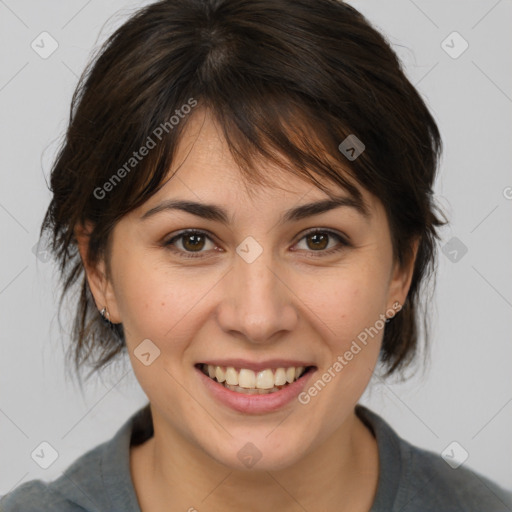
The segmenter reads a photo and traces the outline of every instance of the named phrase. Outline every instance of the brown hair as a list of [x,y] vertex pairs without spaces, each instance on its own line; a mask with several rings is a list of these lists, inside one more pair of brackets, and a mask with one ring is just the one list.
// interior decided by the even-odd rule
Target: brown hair
[[[432,190],[441,150],[441,139],[436,123],[418,92],[408,80],[387,40],[354,8],[337,0],[166,0],[149,5],[135,14],[108,39],[82,76],[72,99],[69,127],[51,173],[52,200],[40,230],[51,232],[50,248],[58,261],[63,287],[60,306],[66,293],[81,279],[81,293],[74,323],[70,351],[77,373],[86,362],[97,371],[125,349],[123,326],[119,324],[110,329],[101,321],[84,273],[73,228],[88,221],[95,225],[89,240],[87,260],[93,265],[103,256],[109,273],[109,237],[118,219],[143,203],[165,183],[179,138],[190,116],[184,105],[204,107],[215,115],[244,178],[251,183],[272,183],[272,177],[262,175],[253,159],[264,157],[325,190],[322,178],[340,185],[358,200],[362,200],[354,180],[378,198],[384,206],[390,226],[394,255],[402,265],[410,261],[412,239],[420,238],[410,290],[402,311],[385,327],[381,359],[390,374],[411,360],[418,344],[419,286],[435,267],[437,228],[445,224],[436,216]],[[366,146],[358,158],[349,159],[338,147],[352,133]],[[149,139],[156,143],[143,158],[134,162],[134,152],[151,145]],[[427,312],[422,320],[427,340]]]

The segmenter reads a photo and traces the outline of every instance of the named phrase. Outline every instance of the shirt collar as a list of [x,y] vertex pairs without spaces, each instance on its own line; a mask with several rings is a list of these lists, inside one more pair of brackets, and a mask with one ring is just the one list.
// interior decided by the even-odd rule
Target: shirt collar
[[118,431],[103,453],[101,464],[103,482],[113,510],[129,512],[140,512],[130,470],[130,446],[142,443],[153,435],[153,426],[149,403],[129,418]]
[[356,414],[366,426],[370,429],[377,441],[379,460],[379,474],[376,494],[370,512],[391,511],[396,498],[399,487],[400,479],[402,472],[402,456],[400,439],[391,427],[378,415],[367,408],[358,404],[355,410]]
[[[96,496],[86,489],[81,490],[83,494],[88,494],[88,503],[109,501],[111,510],[129,512],[141,512],[138,503],[130,471],[130,446],[141,444],[154,435],[150,406],[149,403],[128,418],[116,433],[112,439],[103,445],[100,467],[100,474],[96,477],[102,480],[105,496]],[[402,466],[400,439],[387,423],[379,416],[362,405],[356,405],[356,414],[377,439],[379,459],[379,475],[376,495],[370,512],[375,512],[385,510],[392,510],[398,490]]]

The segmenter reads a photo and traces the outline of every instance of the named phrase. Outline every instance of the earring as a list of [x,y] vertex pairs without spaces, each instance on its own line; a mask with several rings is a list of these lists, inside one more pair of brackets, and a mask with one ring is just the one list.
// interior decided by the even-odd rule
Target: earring
[[112,328],[113,324],[110,320],[110,316],[107,308],[105,307],[103,307],[103,308],[100,312],[102,319],[106,325],[107,325]]
[[[394,319],[396,315],[402,308],[402,307],[399,302],[400,301],[395,301],[393,305],[394,309],[397,310],[398,310],[393,316],[389,317],[386,318],[385,322],[386,324],[390,322]],[[400,309],[398,309],[399,307],[400,305]]]
[[110,316],[107,308],[103,307],[100,313],[102,321],[115,333],[118,343],[122,346],[124,346],[124,342],[123,337],[125,335],[119,335],[119,331],[118,333],[115,327],[122,328],[122,324],[115,324],[110,321]]

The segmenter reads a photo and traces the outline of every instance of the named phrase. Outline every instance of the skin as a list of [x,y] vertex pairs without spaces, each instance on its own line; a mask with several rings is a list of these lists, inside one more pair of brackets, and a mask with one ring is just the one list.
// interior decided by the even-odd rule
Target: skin
[[[352,208],[343,207],[285,225],[276,224],[284,210],[328,197],[318,188],[263,161],[260,165],[275,178],[276,187],[252,187],[250,197],[217,125],[206,111],[192,116],[182,137],[171,173],[181,164],[178,173],[142,206],[123,217],[114,228],[111,257],[112,279],[106,279],[104,260],[93,268],[86,265],[87,228],[76,229],[88,281],[98,309],[107,305],[112,323],[123,322],[133,371],[151,404],[155,436],[130,451],[130,468],[136,492],[143,512],[176,511],[282,510],[369,511],[376,492],[379,466],[377,444],[371,432],[356,416],[353,409],[368,384],[381,347],[383,329],[305,406],[296,400],[275,412],[256,415],[238,413],[214,400],[199,379],[193,366],[198,361],[229,356],[257,360],[279,357],[310,361],[319,368],[310,385],[348,349],[358,334],[378,320],[397,301],[403,305],[409,289],[413,265],[401,269],[393,260],[389,227],[384,208],[378,199],[360,187],[371,214],[369,222]],[[167,198],[188,199],[221,205],[233,216],[233,224],[225,225],[178,211],[162,212],[144,221],[138,220],[143,213]],[[198,247],[204,258],[182,258],[161,244],[182,229],[207,229],[213,236]],[[302,234],[309,228],[324,228],[346,235],[352,244],[329,256],[320,254],[340,243],[330,236],[327,249]],[[248,236],[253,236],[264,250],[251,265],[238,256],[235,248]],[[135,348],[147,337],[161,350],[160,356],[147,367],[134,356]],[[250,469],[243,466],[236,454],[248,441],[256,445],[263,457]],[[194,252],[194,245],[184,237],[175,243],[176,250]],[[343,192],[332,184],[333,192]]]

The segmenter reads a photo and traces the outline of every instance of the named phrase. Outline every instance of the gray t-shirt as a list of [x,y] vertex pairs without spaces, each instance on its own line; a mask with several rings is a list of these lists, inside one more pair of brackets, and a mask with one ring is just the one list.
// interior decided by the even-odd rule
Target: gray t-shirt
[[[356,411],[361,420],[373,431],[378,443],[380,469],[376,496],[370,512],[512,512],[512,493],[504,490],[482,476],[462,466],[453,469],[437,454],[417,448],[400,438],[382,418],[365,407],[358,405]],[[153,435],[153,428],[149,403],[130,417],[111,439],[95,447],[80,457],[57,479],[49,483],[37,479],[24,483],[0,499],[0,512],[141,512],[131,478],[129,462],[129,444],[140,444]]]

